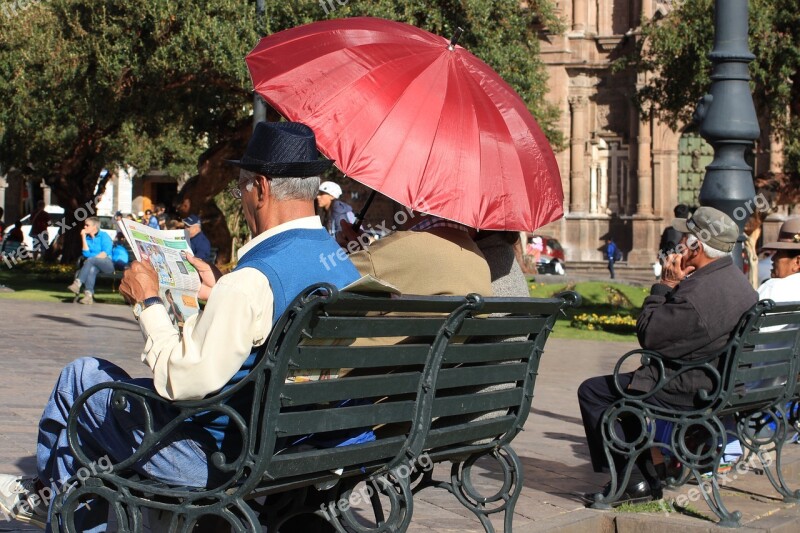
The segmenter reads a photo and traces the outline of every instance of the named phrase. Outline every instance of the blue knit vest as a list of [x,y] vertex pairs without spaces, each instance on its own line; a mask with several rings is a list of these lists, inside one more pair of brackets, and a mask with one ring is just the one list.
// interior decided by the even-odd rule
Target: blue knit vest
[[[301,291],[313,283],[326,282],[341,288],[360,278],[360,274],[348,258],[341,260],[343,252],[324,228],[314,229],[295,229],[282,232],[261,242],[241,257],[235,271],[244,268],[254,268],[267,277],[274,297],[272,323],[273,327],[288,306]],[[195,418],[213,435],[221,448],[225,439],[229,418],[225,416],[217,416],[213,421],[203,421],[200,416]],[[241,367],[222,390],[226,390],[243,379],[255,365],[257,356],[262,347],[254,347],[250,354]],[[227,403],[247,418],[253,398],[244,389]],[[232,434],[238,437],[238,431],[234,430]]]

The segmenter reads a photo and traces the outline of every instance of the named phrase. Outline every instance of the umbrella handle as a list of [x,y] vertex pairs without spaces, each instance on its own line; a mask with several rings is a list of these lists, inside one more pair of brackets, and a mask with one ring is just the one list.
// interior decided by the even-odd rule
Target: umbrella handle
[[360,212],[356,215],[356,219],[353,225],[353,231],[358,232],[360,228],[366,213],[371,204],[375,197],[377,191],[373,190],[370,193],[370,194]]

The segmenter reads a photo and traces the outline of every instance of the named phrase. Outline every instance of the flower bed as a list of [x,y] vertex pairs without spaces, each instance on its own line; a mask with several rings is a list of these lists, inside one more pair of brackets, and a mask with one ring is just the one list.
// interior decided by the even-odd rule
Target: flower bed
[[573,317],[570,324],[571,326],[579,329],[596,330],[598,329],[611,332],[625,334],[633,334],[636,330],[636,319],[628,315],[603,315],[583,313]]

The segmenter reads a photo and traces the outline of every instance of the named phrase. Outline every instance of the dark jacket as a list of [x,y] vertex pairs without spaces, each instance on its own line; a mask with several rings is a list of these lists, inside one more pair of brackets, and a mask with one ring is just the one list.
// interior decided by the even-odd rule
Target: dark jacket
[[[725,345],[743,314],[758,301],[758,296],[741,271],[734,266],[729,256],[717,260],[692,273],[674,289],[662,284],[653,285],[650,296],[645,299],[642,312],[637,323],[637,333],[640,344],[643,348],[658,352],[667,359],[697,360],[713,354],[718,354]],[[711,380],[702,370],[685,373],[669,382],[657,397],[670,403],[683,406],[697,405],[695,394],[700,388],[711,389]],[[640,391],[647,391],[653,388],[657,380],[657,371],[651,367],[641,367],[634,374],[631,388]],[[674,373],[667,367],[667,375]]]

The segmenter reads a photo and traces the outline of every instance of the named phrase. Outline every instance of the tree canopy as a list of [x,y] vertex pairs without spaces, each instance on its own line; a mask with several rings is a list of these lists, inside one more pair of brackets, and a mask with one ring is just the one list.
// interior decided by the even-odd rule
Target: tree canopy
[[[623,66],[632,66],[640,73],[650,73],[636,96],[639,103],[649,103],[657,115],[675,128],[681,123],[688,123],[698,99],[709,90],[712,64],[706,55],[713,49],[714,26],[714,0],[686,0],[673,3],[674,9],[663,18],[645,23],[635,51],[621,62]],[[750,65],[751,85],[758,114],[762,123],[768,123],[784,142],[784,169],[796,182],[800,169],[800,11],[795,0],[749,0],[749,47],[756,58]]]
[[[131,166],[143,172],[155,167],[175,176],[194,175],[185,188],[197,207],[220,214],[212,199],[234,175],[221,161],[240,154],[249,134],[252,98],[249,76],[243,58],[257,41],[256,1],[212,0],[201,2],[166,0],[50,0],[7,9],[0,15],[0,91],[5,101],[0,110],[0,166],[7,170],[13,166],[36,178],[43,178],[69,215],[104,189],[104,182],[96,189],[100,169]],[[557,111],[545,103],[546,72],[538,56],[537,26],[559,27],[551,0],[535,0],[521,7],[518,0],[417,1],[383,0],[350,3],[309,1],[267,2],[262,28],[267,34],[320,19],[370,15],[404,21],[443,35],[451,35],[458,25],[466,29],[460,43],[494,67],[521,95],[552,141],[561,142],[556,127]],[[220,243],[220,255],[224,257],[226,243]]]

